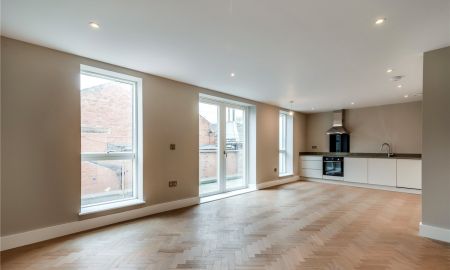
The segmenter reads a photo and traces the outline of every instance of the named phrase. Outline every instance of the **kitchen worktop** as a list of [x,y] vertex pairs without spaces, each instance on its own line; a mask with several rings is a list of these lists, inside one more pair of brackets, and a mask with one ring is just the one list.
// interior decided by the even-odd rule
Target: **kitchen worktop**
[[[300,152],[299,154],[300,156],[305,155],[311,155],[330,156],[345,157],[364,158],[388,158],[386,152],[384,153],[352,153],[332,152]],[[398,153],[394,153],[394,156],[389,157],[389,158],[394,159],[421,159],[421,154]]]

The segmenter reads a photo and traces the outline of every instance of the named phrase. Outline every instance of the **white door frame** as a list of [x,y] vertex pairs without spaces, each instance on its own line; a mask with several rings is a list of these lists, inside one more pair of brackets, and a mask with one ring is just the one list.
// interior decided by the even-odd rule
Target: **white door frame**
[[[204,103],[218,106],[218,137],[219,141],[218,144],[219,148],[217,153],[219,154],[218,163],[218,170],[217,175],[219,183],[219,190],[215,192],[211,192],[203,194],[199,194],[200,197],[204,197],[218,194],[246,188],[248,187],[249,179],[249,172],[248,167],[249,163],[248,158],[249,154],[248,153],[249,147],[248,143],[249,135],[249,110],[247,106],[227,100],[218,100],[211,97],[200,96],[199,103]],[[244,169],[244,173],[243,175],[245,183],[244,186],[231,189],[226,189],[226,178],[225,180],[226,172],[226,108],[233,108],[240,109],[244,111],[245,131],[244,162],[245,160]]]

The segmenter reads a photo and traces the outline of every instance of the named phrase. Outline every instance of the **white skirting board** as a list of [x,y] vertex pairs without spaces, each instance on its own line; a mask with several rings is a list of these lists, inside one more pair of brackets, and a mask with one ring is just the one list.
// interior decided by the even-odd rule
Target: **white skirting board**
[[127,211],[89,219],[81,220],[53,226],[1,237],[0,246],[2,251],[39,242],[59,237],[76,233],[125,221],[163,212],[186,207],[199,204],[199,197],[189,198],[153,205]]
[[302,180],[324,183],[342,185],[343,185],[366,188],[383,190],[390,191],[407,193],[416,194],[421,194],[422,192],[421,190],[404,188],[400,188],[387,186],[375,185],[372,184],[358,183],[343,181],[333,180],[329,180],[313,178],[302,178]]
[[419,226],[419,235],[423,237],[431,238],[432,239],[450,243],[450,229],[446,229],[438,227],[428,225],[424,224],[421,222]]
[[284,184],[297,181],[301,179],[300,178],[299,176],[291,176],[293,177],[289,177],[275,180],[261,183],[256,184],[256,188],[259,189],[263,189],[268,188],[270,187]]

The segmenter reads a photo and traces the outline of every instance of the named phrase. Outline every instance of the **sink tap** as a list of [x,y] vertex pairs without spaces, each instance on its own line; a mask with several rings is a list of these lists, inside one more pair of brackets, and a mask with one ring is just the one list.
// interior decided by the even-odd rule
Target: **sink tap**
[[393,155],[393,153],[391,151],[391,145],[388,143],[383,143],[381,146],[380,151],[382,151],[385,145],[386,147],[387,145],[388,150],[387,155],[387,157],[392,157]]

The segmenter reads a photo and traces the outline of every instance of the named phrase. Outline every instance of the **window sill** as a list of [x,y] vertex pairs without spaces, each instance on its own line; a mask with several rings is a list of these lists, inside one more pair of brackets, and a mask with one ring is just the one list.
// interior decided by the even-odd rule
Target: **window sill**
[[280,174],[279,177],[282,177],[293,176],[293,173],[283,173],[285,174]]
[[80,213],[79,211],[79,216],[80,216],[101,212],[131,206],[143,204],[145,203],[145,201],[140,199],[130,199],[132,200],[128,200],[105,204],[92,206],[82,207]]

